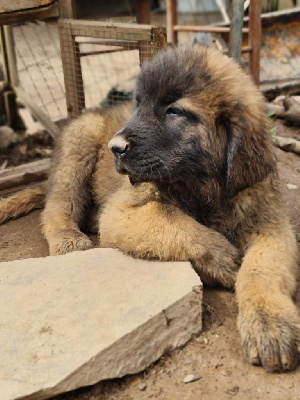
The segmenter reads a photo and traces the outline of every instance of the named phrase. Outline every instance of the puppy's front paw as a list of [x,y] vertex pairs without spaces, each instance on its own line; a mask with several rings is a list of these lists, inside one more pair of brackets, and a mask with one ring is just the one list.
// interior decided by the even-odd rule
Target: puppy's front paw
[[53,236],[49,242],[50,251],[50,255],[61,255],[69,253],[74,251],[78,251],[90,249],[92,246],[92,242],[87,236],[80,232],[68,230],[69,231],[65,230],[60,232]]
[[235,285],[237,274],[241,261],[240,255],[237,249],[228,242],[225,244],[210,250],[195,259],[191,260],[193,266],[195,270],[199,275],[202,281],[209,286],[213,286],[220,285],[228,289],[233,289]]
[[290,307],[283,312],[276,312],[276,306],[272,307],[272,311],[267,312],[265,306],[265,310],[258,310],[254,313],[240,312],[238,319],[238,325],[242,340],[246,356],[249,362],[255,365],[262,365],[268,372],[278,372],[292,370],[296,368],[299,360],[300,328],[300,321],[298,311],[295,305],[290,301]]

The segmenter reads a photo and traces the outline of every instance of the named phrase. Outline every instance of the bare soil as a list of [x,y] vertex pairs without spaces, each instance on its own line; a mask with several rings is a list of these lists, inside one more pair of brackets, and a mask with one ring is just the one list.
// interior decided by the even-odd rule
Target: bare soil
[[[145,371],[139,374],[121,379],[102,382],[93,386],[58,396],[57,400],[144,400],[148,399],[175,400],[195,400],[228,399],[233,398],[247,400],[260,399],[269,400],[300,400],[300,365],[297,370],[290,373],[278,374],[272,374],[265,372],[262,368],[249,365],[245,359],[236,325],[237,309],[234,293],[219,289],[204,288],[204,328],[202,333],[199,337],[194,339],[182,349],[177,350],[165,356]],[[26,216],[17,220],[10,221],[0,227],[0,261],[6,261],[34,257],[43,257],[48,255],[48,249],[47,244],[41,233],[39,218],[41,210],[37,210]],[[282,188],[295,230],[299,241],[300,237],[300,222],[299,218],[300,210],[300,158],[292,153],[287,153],[277,150],[279,171],[282,181]],[[194,382],[186,384],[182,380],[189,374],[197,375],[201,378]],[[288,189],[287,184],[297,185],[298,189]],[[297,301],[300,307],[300,292]],[[94,237],[95,247],[98,239]],[[287,129],[278,127],[278,131]]]

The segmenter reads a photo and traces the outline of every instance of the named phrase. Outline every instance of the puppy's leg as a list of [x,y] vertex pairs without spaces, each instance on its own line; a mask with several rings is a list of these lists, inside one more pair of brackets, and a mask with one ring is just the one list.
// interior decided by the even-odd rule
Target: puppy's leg
[[289,370],[296,367],[299,356],[298,347],[300,343],[300,323],[298,311],[292,299],[295,293],[296,285],[296,242],[293,234],[288,224],[282,224],[262,231],[253,238],[246,254],[237,278],[236,288],[239,310],[238,325],[247,358],[253,364],[261,364],[269,371],[276,371]]
[[98,156],[101,151],[99,141],[99,132],[103,131],[103,121],[100,116],[89,114],[84,114],[81,118],[72,122],[63,133],[61,140],[56,150],[49,179],[49,189],[47,195],[45,209],[42,216],[43,230],[45,236],[48,241],[51,255],[64,254],[76,250],[84,250],[90,248],[92,244],[88,237],[80,231],[80,226],[84,222],[85,214],[89,202],[90,190],[90,181]]
[[[173,205],[162,203],[154,200],[155,194],[149,194],[148,199],[142,199],[137,192],[130,194],[130,188],[126,195],[126,189],[122,188],[111,197],[100,218],[100,236],[101,246],[118,248],[124,252],[142,258],[154,258],[164,260],[191,261],[194,267],[204,282],[211,285],[220,284],[228,288],[233,288],[239,263],[239,255],[237,249],[227,241],[223,235],[200,224]],[[139,204],[134,203],[138,198]]]
[[119,106],[113,107],[100,113],[85,113],[71,123],[64,131],[55,151],[49,182],[49,187],[43,219],[43,230],[49,245],[51,254],[62,254],[76,250],[84,250],[91,247],[91,241],[80,230],[88,213],[90,197],[92,195],[97,207],[105,200],[118,184],[119,176],[113,168],[112,154],[108,149],[107,144],[114,133],[122,127],[129,118],[132,112],[132,103],[126,103]]

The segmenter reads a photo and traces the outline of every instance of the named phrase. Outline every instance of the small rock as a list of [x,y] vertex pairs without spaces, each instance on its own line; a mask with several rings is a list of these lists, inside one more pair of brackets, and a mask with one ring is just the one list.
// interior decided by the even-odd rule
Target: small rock
[[226,369],[222,371],[221,370],[221,374],[224,376],[231,376],[232,374],[232,370],[230,369]]
[[237,386],[234,386],[231,388],[227,390],[226,389],[226,394],[234,396],[236,396],[239,391],[239,386],[235,385]]
[[144,391],[145,390],[147,386],[146,383],[142,382],[141,381],[138,385],[138,389],[142,391]]
[[202,378],[201,377],[197,375],[188,375],[183,379],[183,383],[190,383],[198,380]]
[[196,341],[197,342],[203,344],[208,344],[208,339],[203,337],[200,337],[195,339]]
[[213,323],[211,328],[214,329],[215,329],[223,325],[223,322],[222,321],[218,321],[218,322]]
[[288,183],[287,186],[288,189],[290,190],[294,190],[298,189],[298,186],[293,184]]
[[186,365],[192,364],[193,360],[192,359],[188,359],[186,360],[185,360],[183,364]]

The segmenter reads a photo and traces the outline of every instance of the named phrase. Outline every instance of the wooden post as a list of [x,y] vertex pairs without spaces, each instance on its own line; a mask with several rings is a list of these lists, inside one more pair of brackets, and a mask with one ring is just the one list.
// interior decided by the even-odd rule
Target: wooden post
[[75,42],[75,38],[72,34],[71,26],[68,27],[66,23],[63,26],[59,24],[61,50],[65,83],[67,107],[68,116],[71,118],[77,117],[85,107],[85,98],[84,89],[80,59],[80,51],[78,43]]
[[167,42],[173,45],[176,45],[178,41],[178,32],[174,30],[174,26],[177,25],[177,0],[167,0]]
[[60,18],[65,18],[76,19],[77,15],[76,4],[76,0],[58,0],[59,14]]
[[[151,2],[150,0],[137,0],[137,4],[136,17],[137,24],[150,24],[150,20]],[[138,45],[139,51],[140,66],[146,60],[148,60],[152,58],[151,53],[151,46],[149,42],[143,41],[139,41]]]
[[249,23],[249,45],[252,49],[252,52],[250,54],[250,61],[249,65],[251,74],[255,83],[259,85],[260,80],[259,75],[260,77],[260,58],[261,36],[261,0],[251,0],[250,4]]
[[1,49],[3,61],[5,80],[7,82],[13,87],[18,86],[19,82],[16,65],[16,57],[13,37],[12,28],[10,25],[5,25],[0,27],[1,31]]
[[153,48],[152,57],[154,57],[160,50],[164,49],[167,45],[167,36],[165,28],[161,27],[153,27],[152,30],[153,44]]
[[20,129],[24,129],[24,124],[21,119],[18,112],[18,108],[16,100],[16,95],[14,89],[18,84],[18,78],[16,64],[16,60],[13,37],[12,30],[12,26],[0,26],[1,50],[3,62],[4,78],[7,88],[2,92],[4,105],[5,110],[6,124],[16,130]]
[[137,3],[136,8],[137,6],[136,13],[136,20],[138,24],[145,24],[149,25],[150,23],[151,2],[150,0],[137,0]]

